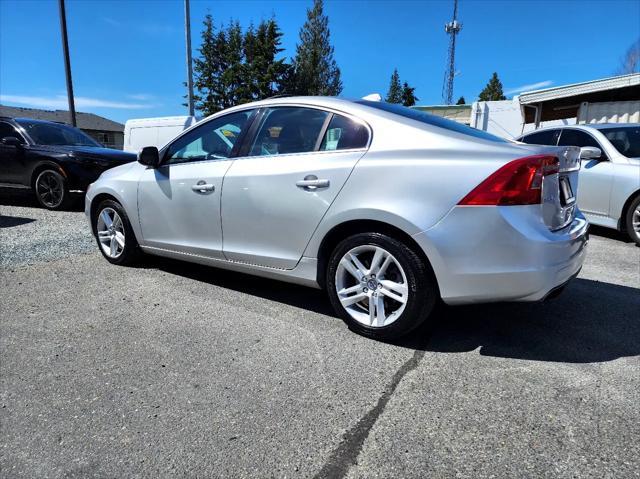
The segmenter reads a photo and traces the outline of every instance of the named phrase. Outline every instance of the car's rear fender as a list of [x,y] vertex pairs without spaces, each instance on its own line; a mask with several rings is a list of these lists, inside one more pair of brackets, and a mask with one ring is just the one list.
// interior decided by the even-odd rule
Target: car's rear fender
[[402,150],[386,151],[369,151],[358,163],[348,180],[318,226],[304,252],[304,256],[316,258],[325,235],[341,223],[357,220],[372,220],[390,224],[411,236],[430,228],[442,218],[471,190],[502,165],[520,156],[527,156],[519,147],[501,146],[487,148],[481,152],[461,148],[455,151],[444,149]]

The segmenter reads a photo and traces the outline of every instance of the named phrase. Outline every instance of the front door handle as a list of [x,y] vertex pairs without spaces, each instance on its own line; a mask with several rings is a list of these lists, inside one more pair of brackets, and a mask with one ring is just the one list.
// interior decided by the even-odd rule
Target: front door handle
[[200,193],[204,193],[211,192],[215,191],[215,185],[206,183],[207,182],[200,180],[196,185],[192,185],[191,189],[195,192]]
[[318,188],[325,188],[330,186],[330,181],[327,179],[319,179],[314,175],[307,175],[304,179],[296,182],[296,186],[310,191],[316,190]]

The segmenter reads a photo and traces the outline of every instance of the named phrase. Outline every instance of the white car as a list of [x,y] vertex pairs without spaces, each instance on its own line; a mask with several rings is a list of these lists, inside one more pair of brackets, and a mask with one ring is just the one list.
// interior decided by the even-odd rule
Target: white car
[[581,268],[586,250],[588,225],[574,201],[580,167],[578,147],[546,147],[518,144],[423,112],[381,102],[319,97],[289,97],[244,104],[218,113],[191,127],[161,149],[146,147],[138,154],[138,162],[108,170],[88,189],[85,211],[102,254],[111,264],[131,264],[140,251],[326,289],[334,307],[352,329],[364,335],[387,339],[408,333],[427,319],[439,299],[451,305],[499,301],[540,301],[564,286]]
[[626,232],[633,241],[640,245],[640,124],[588,124],[546,128],[522,136],[518,141],[529,144],[571,146],[581,147],[582,167],[580,173],[580,187],[577,194],[580,208],[589,221],[593,224]]

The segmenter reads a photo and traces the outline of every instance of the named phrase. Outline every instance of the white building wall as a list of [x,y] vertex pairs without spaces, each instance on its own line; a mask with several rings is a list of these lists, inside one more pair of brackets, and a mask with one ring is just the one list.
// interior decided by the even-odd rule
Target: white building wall
[[[470,126],[474,127],[504,138],[512,139],[522,134],[535,129],[535,124],[524,124],[518,98],[518,96],[512,100],[494,101],[486,101],[474,102],[472,105]],[[541,122],[540,127],[576,124],[576,118],[566,119]]]

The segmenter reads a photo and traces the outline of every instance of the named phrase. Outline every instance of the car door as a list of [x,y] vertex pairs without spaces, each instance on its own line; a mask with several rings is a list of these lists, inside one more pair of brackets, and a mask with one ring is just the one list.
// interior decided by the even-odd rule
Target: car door
[[222,258],[222,234],[220,216],[220,204],[223,177],[232,163],[242,135],[251,122],[253,110],[245,110],[212,119],[187,132],[165,147],[161,153],[162,162],[159,168],[147,168],[140,177],[138,188],[138,204],[140,225],[145,246],[213,258]]
[[357,162],[366,151],[370,135],[368,126],[356,119],[315,108],[286,106],[270,108],[262,111],[244,157],[236,159],[225,176],[222,197],[222,226],[224,234],[224,256],[230,260],[283,269],[293,269],[298,262],[315,229],[343,186]]
[[601,216],[609,216],[609,207],[613,176],[613,163],[608,161],[603,148],[593,136],[582,130],[570,128],[563,128],[558,144],[562,146],[597,147],[603,151],[603,156],[598,159],[581,160],[581,169],[579,177],[577,200],[579,208],[586,214]]
[[[21,183],[24,175],[25,163],[24,158],[25,152],[23,147],[3,144],[0,140],[0,183],[17,184]],[[24,146],[26,143],[22,135],[8,122],[0,121],[0,139],[8,137],[15,137],[22,141]]]

